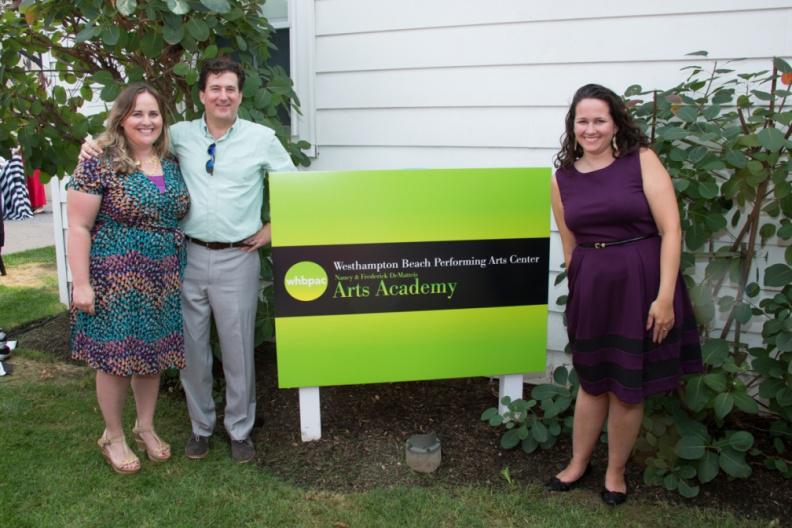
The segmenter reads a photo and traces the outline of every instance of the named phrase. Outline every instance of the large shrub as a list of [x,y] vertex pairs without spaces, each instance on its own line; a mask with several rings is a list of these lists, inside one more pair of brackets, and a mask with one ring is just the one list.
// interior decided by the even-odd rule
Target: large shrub
[[[3,36],[0,51],[0,150],[6,152],[20,144],[27,168],[40,168],[43,182],[71,173],[76,164],[79,147],[86,136],[100,131],[107,111],[86,116],[81,109],[97,92],[102,102],[111,102],[126,83],[143,79],[155,86],[169,102],[168,115],[174,122],[201,116],[197,85],[199,62],[222,54],[233,55],[247,71],[240,116],[273,128],[297,165],[308,165],[309,160],[302,150],[308,147],[308,142],[292,140],[288,126],[278,120],[279,113],[286,114],[298,104],[289,76],[281,67],[269,65],[273,29],[260,13],[261,0],[21,0],[0,0],[0,32]],[[264,288],[259,306],[256,337],[257,343],[273,335],[271,310],[272,288]],[[262,279],[271,280],[272,274],[269,258],[262,258]]]
[[[768,71],[742,73],[715,63],[710,67],[690,66],[688,80],[667,91],[644,92],[637,85],[627,90],[626,97],[633,98],[635,116],[642,121],[672,178],[679,197],[685,244],[682,264],[702,334],[706,373],[687,378],[681,398],[658,398],[650,403],[639,448],[650,452],[644,479],[689,496],[698,494],[698,483],[708,483],[722,471],[732,477],[745,478],[752,474],[748,458],[760,459],[788,476],[792,473],[786,458],[792,430],[792,254],[788,241],[792,236],[792,193],[790,156],[792,125],[792,112],[787,106],[792,69],[779,57]],[[752,416],[761,411],[769,423],[772,446],[760,449],[754,445]],[[761,339],[752,338],[751,331],[761,332]]]
[[292,143],[288,128],[277,120],[279,110],[289,111],[297,103],[290,79],[282,68],[269,65],[272,28],[260,12],[260,1],[254,0],[78,0],[71,2],[55,0],[8,2],[0,17],[0,85],[0,149],[7,151],[20,144],[28,166],[42,169],[43,180],[70,173],[74,167],[79,146],[86,135],[100,131],[106,112],[88,116],[80,112],[84,103],[93,99],[95,89],[102,101],[111,102],[125,83],[143,79],[155,86],[170,103],[169,114],[173,120],[193,119],[201,115],[197,86],[199,61],[223,54],[231,54],[243,64],[247,74],[240,116],[272,127],[298,164],[307,165],[308,160],[300,150],[308,147],[306,142]]

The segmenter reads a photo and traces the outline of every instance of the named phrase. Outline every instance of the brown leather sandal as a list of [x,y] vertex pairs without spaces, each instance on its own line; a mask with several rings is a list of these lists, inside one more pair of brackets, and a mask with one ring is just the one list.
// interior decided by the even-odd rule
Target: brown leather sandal
[[[127,444],[124,436],[120,435],[112,438],[108,436],[106,429],[100,438],[97,442],[101,450],[103,455],[114,471],[120,474],[134,474],[140,470],[140,460],[131,450]],[[112,459],[109,447],[113,444],[123,444],[124,448],[124,458],[118,464]]]
[[[139,449],[144,450],[150,460],[156,462],[162,462],[168,460],[171,456],[171,448],[169,444],[161,440],[153,429],[154,428],[144,428],[140,427],[136,420],[133,430],[134,437]],[[153,438],[156,444],[155,449],[149,449],[142,436],[142,433],[149,433]]]

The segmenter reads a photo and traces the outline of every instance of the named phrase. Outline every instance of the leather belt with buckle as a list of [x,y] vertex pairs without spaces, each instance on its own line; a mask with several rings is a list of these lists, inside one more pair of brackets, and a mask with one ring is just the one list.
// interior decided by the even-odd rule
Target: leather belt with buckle
[[657,236],[657,234],[650,234],[617,241],[603,242],[583,243],[577,244],[581,247],[588,248],[602,249],[607,247],[614,246],[623,245],[647,239],[652,238]]
[[251,245],[243,241],[235,242],[209,242],[201,240],[185,235],[185,239],[191,242],[196,244],[207,248],[211,250],[220,250],[225,249],[245,247],[249,247]]

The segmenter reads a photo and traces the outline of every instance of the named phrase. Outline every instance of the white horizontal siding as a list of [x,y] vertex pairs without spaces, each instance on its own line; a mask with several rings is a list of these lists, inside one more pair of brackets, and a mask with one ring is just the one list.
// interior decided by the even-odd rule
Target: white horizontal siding
[[[559,353],[563,351],[567,343],[567,335],[566,328],[563,323],[563,318],[562,311],[555,310],[549,312],[548,323],[547,345],[547,349]],[[555,299],[549,299],[549,305],[555,305]]]
[[[748,57],[753,58],[769,57],[792,49],[792,9],[778,10],[691,14],[628,18],[550,21],[421,29],[408,29],[389,32],[317,36],[315,71],[320,72],[452,67],[480,65],[516,65],[639,62],[679,60],[688,52],[706,49],[712,58]],[[739,38],[724,37],[739,34]]]
[[360,170],[414,168],[451,168],[551,166],[551,161],[557,150],[556,148],[504,147],[493,148],[481,147],[394,146],[346,145],[325,145],[321,146],[321,153],[312,163],[310,170]]
[[316,35],[390,31],[408,28],[424,28],[492,24],[503,24],[512,22],[633,17],[676,14],[713,13],[727,11],[760,10],[790,7],[790,2],[782,0],[771,1],[755,0],[749,3],[744,0],[668,0],[661,2],[638,2],[627,0],[611,0],[607,2],[592,2],[585,0],[567,0],[562,3],[549,1],[501,0],[494,2],[483,2],[479,0],[404,0],[397,2],[382,0],[321,0],[316,3]]
[[[461,107],[561,107],[566,109],[576,88],[589,82],[603,82],[619,94],[629,86],[637,84],[647,90],[670,88],[683,79],[680,69],[692,63],[688,61],[658,62],[650,67],[639,67],[634,63],[555,64],[498,66],[479,66],[424,69],[410,69],[319,73],[316,77],[316,106],[317,110],[336,109]],[[719,61],[718,68],[737,68],[741,71],[756,71],[768,68],[768,61],[755,59],[736,62]],[[716,62],[699,58],[694,61],[709,71]]]
[[317,137],[321,145],[415,146],[489,147],[493,148],[516,147],[554,148],[563,130],[563,121],[566,110],[561,108],[524,108],[518,107],[498,108],[460,107],[458,108],[334,110],[317,111]]

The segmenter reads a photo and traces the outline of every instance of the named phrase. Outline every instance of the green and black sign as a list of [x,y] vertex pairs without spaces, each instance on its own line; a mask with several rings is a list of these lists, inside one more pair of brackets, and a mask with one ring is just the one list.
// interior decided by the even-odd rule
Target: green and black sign
[[545,370],[549,243],[549,169],[536,169],[475,169],[272,173],[270,180],[279,383],[282,388],[493,375]]

